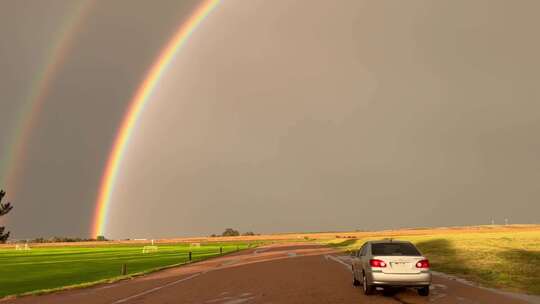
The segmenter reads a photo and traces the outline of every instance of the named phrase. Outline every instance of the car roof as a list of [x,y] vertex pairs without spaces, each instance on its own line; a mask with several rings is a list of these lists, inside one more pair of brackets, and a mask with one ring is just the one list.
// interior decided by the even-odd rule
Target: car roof
[[404,243],[411,244],[411,242],[407,241],[398,240],[388,239],[382,239],[384,240],[379,240],[367,241],[366,243],[376,244],[381,243]]

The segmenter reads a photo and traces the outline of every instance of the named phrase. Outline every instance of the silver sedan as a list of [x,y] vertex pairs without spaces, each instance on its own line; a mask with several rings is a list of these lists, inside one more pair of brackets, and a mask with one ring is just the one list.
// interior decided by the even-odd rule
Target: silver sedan
[[352,259],[353,285],[358,286],[362,284],[364,293],[367,295],[372,294],[376,287],[413,287],[418,289],[418,293],[422,296],[429,296],[429,287],[431,283],[431,275],[429,262],[412,243],[403,241],[385,240],[379,241],[371,241],[364,243],[362,247],[354,254]]

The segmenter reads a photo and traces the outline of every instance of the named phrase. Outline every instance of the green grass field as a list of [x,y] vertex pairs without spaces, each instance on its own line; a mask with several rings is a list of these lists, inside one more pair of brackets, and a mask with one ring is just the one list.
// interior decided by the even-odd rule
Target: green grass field
[[248,247],[248,243],[221,243],[203,244],[199,247],[189,247],[190,244],[160,245],[157,253],[142,253],[142,245],[118,245],[87,247],[37,247],[27,251],[17,251],[13,249],[0,248],[0,298],[9,295],[18,295],[33,292],[44,291],[113,279],[121,277],[122,264],[127,264],[127,275],[131,276],[169,266],[188,262],[188,253],[192,251],[192,260],[196,261],[220,255],[219,254],[221,246],[224,254]]
[[[396,236],[395,239],[411,241],[416,244],[423,254],[429,258],[433,270],[455,275],[480,284],[489,287],[540,295],[540,231],[496,232],[471,232],[408,236],[404,235]],[[329,243],[335,246],[346,249],[357,249],[364,241],[372,239],[380,239],[381,237],[374,236],[356,240],[349,240],[337,239]]]

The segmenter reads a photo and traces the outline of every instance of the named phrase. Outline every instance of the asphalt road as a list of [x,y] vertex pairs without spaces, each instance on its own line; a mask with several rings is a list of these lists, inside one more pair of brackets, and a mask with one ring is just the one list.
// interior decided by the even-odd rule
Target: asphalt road
[[90,288],[65,291],[47,295],[24,297],[4,302],[20,304],[26,303],[53,304],[74,303],[78,304],[165,303],[234,304],[269,303],[430,303],[529,303],[494,291],[480,288],[440,276],[435,276],[430,297],[421,297],[413,290],[401,290],[392,294],[384,294],[380,292],[370,296],[364,296],[359,288],[353,288],[347,257],[337,255],[332,249],[317,245],[295,244],[281,244],[241,252],[160,272],[130,280],[95,286]]

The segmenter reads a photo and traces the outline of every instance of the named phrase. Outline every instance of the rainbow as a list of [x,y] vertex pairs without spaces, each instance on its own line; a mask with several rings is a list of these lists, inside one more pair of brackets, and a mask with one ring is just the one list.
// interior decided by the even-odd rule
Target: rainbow
[[4,174],[0,174],[0,186],[5,187],[9,192],[11,199],[17,194],[19,177],[24,168],[24,161],[26,157],[27,145],[49,91],[50,86],[54,80],[68,53],[71,48],[75,35],[78,31],[91,10],[92,1],[88,0],[84,2],[80,2],[73,8],[73,12],[67,15],[66,19],[62,24],[54,42],[46,53],[46,58],[49,58],[38,72],[29,91],[30,93],[21,107],[18,112],[16,121],[19,123],[14,127],[7,145],[8,149],[2,153],[2,157],[0,164],[4,164],[5,168]]
[[110,207],[111,199],[121,164],[131,137],[138,121],[154,90],[177,53],[201,23],[219,4],[220,0],[205,0],[199,5],[191,15],[179,28],[162,50],[146,75],[144,80],[139,87],[129,105],[112,146],[100,184],[91,232],[94,237],[104,234],[106,227],[108,211]]

